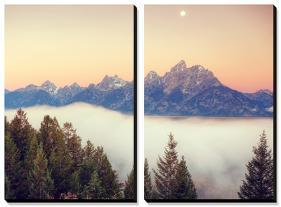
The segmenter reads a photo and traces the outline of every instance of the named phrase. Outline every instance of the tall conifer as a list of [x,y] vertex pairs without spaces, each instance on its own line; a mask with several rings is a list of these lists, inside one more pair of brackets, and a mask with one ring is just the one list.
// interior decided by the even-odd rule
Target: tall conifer
[[96,171],[93,171],[91,175],[91,176],[90,180],[88,184],[84,186],[82,193],[82,198],[85,199],[103,199],[104,190],[102,186],[101,187],[101,182],[98,175]]
[[63,131],[66,142],[67,147],[70,157],[72,161],[72,170],[73,172],[77,170],[79,170],[78,169],[82,162],[82,153],[81,142],[81,138],[77,135],[76,131],[73,127],[71,123],[67,122],[66,122],[63,127]]
[[242,199],[266,199],[270,200],[274,199],[273,178],[273,163],[272,154],[267,144],[267,139],[264,130],[260,137],[259,146],[253,148],[254,156],[251,161],[247,165],[247,172],[245,175],[245,180],[243,180],[240,188],[240,192],[238,192],[238,196]]
[[[28,197],[28,192],[29,184],[27,179],[28,177],[28,170],[29,170],[25,165],[26,161],[26,157],[29,150],[29,146],[31,141],[35,136],[36,138],[36,130],[29,124],[26,113],[21,109],[18,109],[15,116],[11,121],[9,125],[9,131],[6,133],[9,134],[16,145],[18,150],[19,150],[19,156],[20,166],[18,170],[17,171],[17,186],[15,190],[15,195],[17,199],[24,199]],[[16,184],[11,180],[10,179],[11,185],[12,185]]]
[[144,169],[144,195],[145,199],[151,199],[152,197],[152,192],[153,192],[152,188],[151,175],[149,171],[149,167],[148,163],[147,158],[145,158]]
[[125,180],[124,196],[125,199],[133,199],[135,198],[134,183],[134,168],[133,168],[128,176],[126,182]]
[[122,183],[119,182],[118,175],[116,171],[112,169],[111,163],[109,161],[107,156],[104,152],[104,151],[102,147],[97,147],[94,158],[96,164],[97,172],[101,181],[101,185],[105,190],[105,192],[103,196],[104,197],[112,199],[118,199],[122,198],[122,192],[121,187],[122,189]]
[[[50,176],[50,174],[48,168],[47,160],[44,154],[42,147],[36,143],[34,143],[34,149],[36,149],[35,156],[29,170],[28,180],[29,182],[29,198],[32,199],[48,199],[52,197],[53,185],[53,181]],[[32,146],[30,149],[32,150]],[[30,153],[33,154],[33,152]]]
[[178,199],[195,199],[197,198],[197,194],[194,183],[193,182],[190,174],[187,167],[186,162],[183,156],[182,157],[182,158],[178,165],[177,169],[176,178],[177,184],[175,190],[177,200]]
[[155,181],[157,193],[159,198],[162,199],[172,199],[176,198],[174,190],[176,186],[176,171],[178,164],[178,159],[176,149],[177,143],[174,139],[174,137],[171,133],[169,136],[169,141],[166,147],[165,148],[164,155],[163,157],[159,157],[157,164],[157,170],[154,170],[155,176]]
[[5,134],[5,190],[6,188],[5,194],[5,198],[8,199],[16,199],[17,197],[18,188],[20,184],[20,176],[18,175],[21,165],[19,158],[20,160],[20,152],[17,147],[13,140],[11,138],[9,134]]
[[14,118],[8,126],[9,132],[11,137],[14,141],[17,147],[20,151],[20,160],[24,160],[25,157],[28,151],[28,147],[32,137],[36,136],[36,132],[34,128],[29,124],[26,114],[22,109],[19,109],[16,113],[15,117]]
[[68,192],[71,186],[71,171],[72,161],[66,145],[66,141],[62,130],[60,127],[58,122],[56,118],[52,118],[48,115],[44,117],[42,123],[41,121],[41,126],[39,130],[39,139],[43,145],[44,152],[48,161],[48,165],[49,171],[54,182],[54,198],[60,198],[62,193],[63,194]]

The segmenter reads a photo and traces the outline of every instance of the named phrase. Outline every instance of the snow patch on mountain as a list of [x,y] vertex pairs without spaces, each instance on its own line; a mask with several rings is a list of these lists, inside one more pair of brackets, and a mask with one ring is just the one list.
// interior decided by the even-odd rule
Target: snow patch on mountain
[[128,82],[120,78],[116,75],[112,76],[108,76],[106,75],[103,79],[97,86],[99,89],[105,90],[105,91],[119,88],[125,86]]
[[265,109],[269,112],[273,112],[273,106],[272,106],[268,108]]
[[57,86],[53,83],[50,81],[48,80],[44,82],[40,87],[40,89],[41,89],[51,94],[56,94],[58,90]]
[[272,92],[268,90],[260,90],[255,93],[243,93],[229,88],[220,82],[211,71],[201,65],[196,65],[187,67],[185,62],[181,60],[167,72],[162,76],[158,76],[156,72],[153,71],[149,72],[145,78],[145,95],[144,99],[145,111],[146,114],[162,115],[192,115],[215,116],[271,116],[272,114],[270,106],[272,106],[273,102]]

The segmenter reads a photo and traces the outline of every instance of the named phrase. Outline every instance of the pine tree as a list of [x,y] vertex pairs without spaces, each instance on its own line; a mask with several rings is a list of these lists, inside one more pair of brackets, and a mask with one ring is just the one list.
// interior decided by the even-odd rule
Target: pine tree
[[[35,142],[31,142],[33,146],[30,147],[30,157],[31,157],[35,156],[29,170],[28,180],[30,185],[29,190],[29,198],[32,199],[48,199],[53,196],[51,195],[53,188],[53,181],[50,176],[48,169],[47,161],[44,154],[42,147]],[[35,154],[33,154],[34,152],[35,149]]]
[[28,146],[28,151],[26,157],[24,161],[24,164],[27,170],[28,170],[32,169],[34,161],[37,155],[38,148],[39,146],[38,141],[36,137],[32,137]]
[[97,168],[96,163],[94,159],[95,155],[95,151],[96,151],[93,144],[88,140],[86,145],[83,149],[83,160],[79,170],[80,183],[82,187],[83,186],[87,185],[90,182],[91,176],[94,171],[97,171]]
[[113,171],[111,164],[108,159],[106,154],[104,152],[102,147],[98,147],[95,151],[94,162],[95,160],[98,175],[101,181],[101,186],[105,189],[105,193],[101,196],[104,198],[111,199],[118,199],[122,198],[122,190],[121,192],[122,184],[119,182],[117,173],[114,169]]
[[19,109],[16,113],[16,114],[10,124],[6,121],[5,125],[6,129],[5,128],[5,133],[10,135],[16,146],[19,151],[19,161],[20,165],[17,171],[17,178],[14,179],[16,180],[9,179],[10,183],[11,187],[12,186],[16,185],[15,190],[15,197],[18,199],[24,199],[28,197],[28,195],[29,191],[27,189],[29,188],[28,177],[28,168],[26,165],[26,161],[30,143],[33,138],[36,137],[36,131],[29,123],[26,114],[23,110]]
[[183,156],[177,167],[176,179],[177,183],[176,188],[174,189],[176,196],[177,199],[195,199],[197,198],[197,194],[194,183],[193,182],[190,174],[187,168],[186,162]]
[[[103,199],[107,199],[108,197],[106,193],[105,188],[100,176],[101,172],[98,172],[98,157],[96,154],[97,151],[92,143],[88,140],[86,145],[83,149],[83,161],[79,171],[80,182],[82,191],[80,194],[82,199],[91,199],[96,198]],[[98,194],[96,195],[92,195],[91,191],[94,192],[93,188],[94,190],[95,188],[95,194]],[[97,185],[100,187],[95,187]]]
[[5,134],[7,134],[9,132],[10,128],[9,129],[10,123],[8,121],[6,115],[4,121],[5,119]]
[[69,190],[76,195],[79,195],[80,191],[80,187],[79,172],[79,168],[81,167],[83,159],[83,153],[81,145],[81,139],[77,134],[71,123],[67,122],[66,122],[63,127],[63,132],[66,143],[67,148],[70,158],[72,161],[71,171],[70,188]]
[[83,149],[83,156],[84,160],[87,159],[94,159],[95,154],[96,150],[93,144],[88,140],[86,145]]
[[43,150],[45,154],[48,161],[48,168],[54,183],[54,198],[60,198],[62,193],[67,193],[70,188],[71,184],[71,173],[72,161],[67,148],[66,143],[62,129],[60,127],[58,122],[56,118],[52,118],[48,115],[44,117],[42,123],[41,121],[41,126],[39,130],[39,139],[43,146]]
[[76,131],[73,127],[71,123],[67,122],[66,122],[63,127],[63,131],[66,142],[66,143],[70,157],[72,161],[72,170],[73,172],[79,169],[80,164],[81,166],[82,160],[82,153],[81,142],[81,138],[77,135]]
[[114,199],[122,197],[122,193],[121,189],[122,185],[119,181],[116,171],[112,169],[112,167],[105,153],[104,152],[102,147],[95,148],[93,144],[88,140],[86,145],[83,149],[83,161],[80,168],[79,172],[80,184],[82,190],[81,194],[81,198],[86,198],[90,199],[94,196],[90,196],[89,191],[92,185],[93,188],[93,181],[91,185],[90,185],[93,173],[97,173],[97,177],[100,182],[100,186],[98,194],[99,199]]
[[273,175],[273,163],[272,154],[270,149],[268,149],[267,141],[265,131],[260,135],[260,141],[258,146],[253,148],[254,156],[251,161],[247,165],[247,171],[248,171],[245,175],[245,179],[240,187],[240,192],[238,192],[238,196],[242,199],[266,199],[270,200],[274,199],[273,180],[274,180]]
[[24,160],[26,155],[28,151],[28,147],[31,139],[32,139],[32,137],[36,136],[36,132],[34,128],[29,124],[26,114],[23,110],[19,109],[16,113],[15,117],[14,118],[8,126],[9,131],[10,135],[14,141],[17,147],[20,151],[20,160]]
[[75,195],[79,197],[81,189],[80,177],[79,172],[80,174],[80,170],[76,170],[78,171],[73,172],[71,176],[70,183],[70,187],[69,191],[74,193]]
[[133,199],[135,198],[134,183],[134,167],[131,171],[129,177],[128,175],[126,182],[125,180],[124,196],[125,199]]
[[101,187],[101,182],[96,171],[93,171],[91,175],[91,178],[88,184],[84,186],[84,188],[82,194],[82,199],[101,199],[103,198],[104,190],[102,186]]
[[[56,118],[52,118],[48,115],[47,115],[45,116],[44,117],[42,123],[41,121],[41,126],[39,130],[39,141],[42,143],[44,152],[45,152],[46,157],[48,160],[50,156],[53,151],[55,151],[58,146],[57,145],[58,143],[61,144],[62,139],[64,143],[64,135],[62,130]],[[65,143],[62,144],[65,145]]]
[[83,199],[90,199],[90,196],[88,192],[90,187],[89,184],[93,175],[93,173],[97,173],[97,169],[96,164],[94,159],[96,150],[95,149],[94,145],[88,140],[86,145],[82,150],[82,162],[80,166],[78,171],[77,171],[72,175],[71,184],[71,188],[78,196],[79,197]]
[[159,159],[157,163],[157,168],[156,172],[154,169],[156,189],[158,196],[161,199],[172,199],[176,198],[174,190],[176,186],[176,170],[178,165],[178,161],[176,149],[177,143],[174,139],[174,137],[171,133],[169,136],[169,140],[168,144],[165,148],[164,156],[163,157],[159,157]]
[[55,191],[54,196],[56,198],[60,198],[61,194],[64,193],[68,192],[71,186],[71,177],[72,179],[71,172],[71,168],[72,164],[65,145],[63,143],[65,142],[57,142],[56,146],[56,150],[52,151],[49,160],[49,169],[51,173],[51,176],[54,182],[54,187]]
[[18,175],[20,168],[20,160],[19,162],[20,156],[20,152],[17,147],[13,140],[11,138],[9,134],[5,134],[5,190],[6,188],[5,194],[5,198],[8,199],[16,199],[17,191],[18,188],[20,184],[20,180],[21,176],[19,175]]
[[144,169],[144,195],[145,199],[151,199],[152,197],[152,191],[153,193],[152,187],[151,176],[149,171],[149,167],[148,163],[147,158],[145,158]]

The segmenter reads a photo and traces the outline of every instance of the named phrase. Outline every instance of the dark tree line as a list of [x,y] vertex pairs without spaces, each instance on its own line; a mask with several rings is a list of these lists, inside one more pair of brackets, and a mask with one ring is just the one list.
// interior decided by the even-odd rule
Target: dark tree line
[[124,184],[119,181],[117,172],[113,168],[103,148],[99,146],[95,147],[90,141],[82,148],[81,139],[77,134],[71,123],[65,123],[61,128],[56,118],[52,118],[48,115],[45,116],[38,131],[33,128],[29,123],[26,114],[23,110],[19,109],[11,122],[8,122],[5,116],[5,198],[8,199],[134,199],[134,171],[131,172]]
[[[154,183],[152,180],[147,159],[145,159],[144,168],[144,193],[145,199],[197,199],[197,194],[195,186],[193,182],[184,157],[182,157],[179,161],[176,149],[177,143],[174,139],[174,137],[171,133],[169,136],[169,141],[164,151],[164,155],[158,158],[157,169],[153,170],[154,174]],[[274,191],[274,169],[272,153],[267,144],[267,140],[265,132],[260,135],[260,141],[258,146],[253,148],[254,156],[251,161],[247,165],[247,172],[238,193],[239,199],[253,199],[258,200],[262,199],[271,200],[275,200]]]

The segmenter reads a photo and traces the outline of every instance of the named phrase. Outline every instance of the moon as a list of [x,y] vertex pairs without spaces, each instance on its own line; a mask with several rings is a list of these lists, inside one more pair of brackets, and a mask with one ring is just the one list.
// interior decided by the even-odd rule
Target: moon
[[181,18],[182,17],[186,16],[186,11],[182,10],[180,13]]

